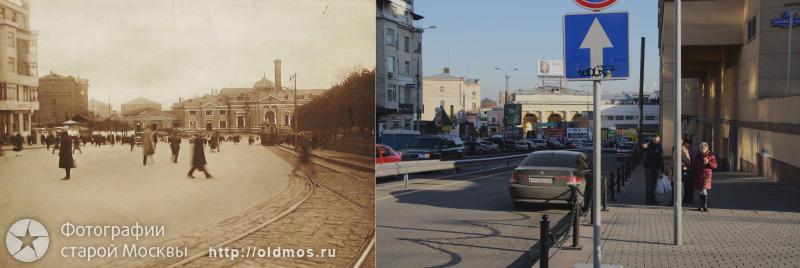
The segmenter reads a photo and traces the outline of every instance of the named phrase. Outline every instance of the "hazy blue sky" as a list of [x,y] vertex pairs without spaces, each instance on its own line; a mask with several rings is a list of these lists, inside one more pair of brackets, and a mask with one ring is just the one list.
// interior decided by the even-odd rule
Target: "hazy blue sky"
[[[451,74],[481,79],[483,97],[498,99],[498,92],[505,87],[504,73],[494,70],[495,67],[520,70],[511,73],[510,89],[531,88],[540,82],[536,76],[538,59],[561,59],[563,47],[562,24],[564,13],[588,12],[569,0],[509,0],[497,1],[475,0],[416,0],[415,12],[425,17],[419,24],[424,27],[435,25],[437,29],[427,29],[423,36],[423,72],[425,76],[438,73],[447,65],[451,68]],[[630,15],[631,79],[622,81],[603,82],[604,92],[638,91],[639,73],[640,37],[646,36],[645,91],[653,91],[658,80],[658,30],[657,25],[658,0],[620,0],[608,11],[628,11]],[[568,87],[579,90],[592,88],[585,83],[569,83]]]

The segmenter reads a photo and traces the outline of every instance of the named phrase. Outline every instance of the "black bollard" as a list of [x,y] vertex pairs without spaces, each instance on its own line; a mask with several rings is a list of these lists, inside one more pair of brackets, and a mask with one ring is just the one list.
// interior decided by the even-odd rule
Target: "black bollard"
[[602,177],[601,186],[602,184],[601,193],[601,199],[602,211],[608,211],[607,206],[608,193],[607,189],[608,184],[606,175]]
[[578,192],[576,187],[570,187],[572,196],[573,216],[574,216],[573,221],[573,230],[572,249],[580,250],[581,248],[579,241],[579,228],[580,208],[580,204],[577,200]]
[[541,217],[540,224],[540,246],[539,267],[544,268],[548,267],[548,257],[549,241],[549,218],[547,214],[546,214]]
[[624,181],[622,177],[618,174],[616,178],[616,192],[621,192],[621,185]]
[[623,170],[624,170],[623,167],[618,167],[617,170],[617,174],[619,175],[619,179],[620,177],[623,185],[625,181],[624,179]]
[[[615,174],[612,172],[610,175],[610,179],[608,183],[609,187],[609,191],[608,192],[610,196],[608,199],[611,201],[615,201],[615,186],[616,188]],[[619,175],[616,176],[619,177]]]

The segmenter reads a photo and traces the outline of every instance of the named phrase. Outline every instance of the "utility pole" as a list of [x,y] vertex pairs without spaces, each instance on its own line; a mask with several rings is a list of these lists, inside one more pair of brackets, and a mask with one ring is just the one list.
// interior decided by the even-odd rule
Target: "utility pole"
[[[645,51],[645,37],[641,37],[641,46],[640,51],[641,49],[640,60],[640,70],[639,93],[639,98],[638,105],[639,113],[637,133],[637,143],[641,144],[643,137],[643,116],[644,118],[643,109],[644,101],[643,97],[644,75]],[[641,149],[638,145],[637,147],[637,152]]]
[[800,3],[785,3],[786,11],[788,14],[789,19],[788,26],[788,35],[787,58],[787,67],[786,90],[786,95],[789,96],[791,95],[791,74],[792,66],[791,62],[792,52],[792,36],[794,20],[794,16],[797,9]]
[[297,102],[297,75],[295,72],[292,76],[292,78],[294,89],[294,111],[295,119],[294,126],[293,124],[295,134],[294,137],[294,147],[298,146],[298,141],[299,127],[298,123],[299,121],[299,116]]
[[672,161],[673,168],[674,194],[674,245],[682,245],[682,181],[678,178],[681,174],[681,155],[682,135],[681,108],[682,104],[681,97],[682,84],[681,63],[682,52],[681,48],[682,44],[681,38],[682,28],[681,0],[676,0],[676,22],[676,46],[676,52],[675,91],[674,95],[675,99],[674,128],[674,141]]

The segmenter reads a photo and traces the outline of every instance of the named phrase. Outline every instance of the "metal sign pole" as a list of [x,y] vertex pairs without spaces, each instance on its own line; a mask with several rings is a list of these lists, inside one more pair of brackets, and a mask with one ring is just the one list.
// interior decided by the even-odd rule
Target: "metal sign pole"
[[787,77],[786,86],[787,96],[791,96],[791,71],[792,67],[791,63],[792,51],[792,34],[794,19],[795,8],[791,7],[788,12],[789,12],[788,42],[787,61]]
[[682,91],[681,80],[682,76],[681,71],[681,17],[681,0],[676,0],[676,59],[675,101],[674,146],[672,161],[673,167],[673,181],[675,186],[673,190],[674,194],[674,245],[682,245],[682,185],[681,176],[682,172],[681,165],[681,147],[682,143],[681,116],[681,99]]
[[603,185],[601,182],[601,144],[600,140],[601,120],[601,112],[600,108],[601,96],[601,83],[598,79],[593,82],[593,121],[594,128],[593,133],[594,137],[593,146],[593,184],[592,205],[593,229],[593,248],[594,246],[593,257],[594,267],[600,267],[601,263],[601,223],[600,206],[601,188]]

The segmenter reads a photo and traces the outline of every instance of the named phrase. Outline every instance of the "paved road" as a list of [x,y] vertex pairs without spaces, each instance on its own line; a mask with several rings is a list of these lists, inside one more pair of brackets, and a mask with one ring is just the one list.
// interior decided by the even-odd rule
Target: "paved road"
[[[549,208],[535,205],[515,210],[507,194],[508,180],[513,167],[493,166],[490,171],[483,172],[471,169],[464,169],[454,176],[450,171],[412,176],[409,188],[404,190],[402,181],[389,179],[379,180],[376,192],[378,239],[378,267],[444,267],[455,266],[478,267],[504,267],[508,266],[529,267],[537,260],[535,248],[538,242],[539,219],[543,213],[549,213],[552,222],[557,222],[568,213],[568,206]],[[603,153],[603,170],[611,170],[620,164],[611,153]]]
[[[284,266],[289,264],[313,267],[346,265],[361,254],[361,248],[373,230],[374,217],[358,206],[372,207],[374,201],[372,173],[345,170],[341,172],[319,168],[319,175],[338,185],[334,190],[342,192],[357,202],[356,206],[319,187],[314,188],[307,179],[290,174],[296,160],[273,147],[224,144],[221,153],[206,153],[213,179],[208,180],[195,173],[197,179],[188,179],[185,174],[189,164],[188,146],[185,142],[179,165],[168,163],[169,149],[165,144],[158,144],[155,165],[142,166],[140,147],[131,153],[128,147],[86,147],[77,155],[78,165],[71,181],[60,181],[63,171],[57,168],[57,157],[42,149],[27,150],[24,157],[7,156],[0,158],[0,197],[0,229],[5,230],[18,218],[32,217],[43,222],[51,234],[51,243],[47,255],[31,267],[138,266],[165,266],[178,262],[179,258],[157,259],[153,258],[97,260],[90,262],[80,258],[63,259],[59,255],[62,246],[104,246],[134,242],[141,246],[187,246],[190,256],[206,251],[210,245],[217,245],[252,230],[256,230],[228,245],[234,248],[243,248],[248,246],[306,248],[317,250],[336,249],[335,258],[274,258],[270,259],[244,258],[234,261],[219,259],[195,262],[190,265],[209,264],[255,266]],[[133,224],[137,221],[149,224],[166,226],[166,236],[135,241],[103,238],[66,238],[59,233],[60,225],[66,221],[86,225]],[[0,257],[0,268],[17,262],[4,252]],[[260,229],[261,224],[292,209],[292,212]],[[374,264],[374,259],[368,259],[367,264]]]

